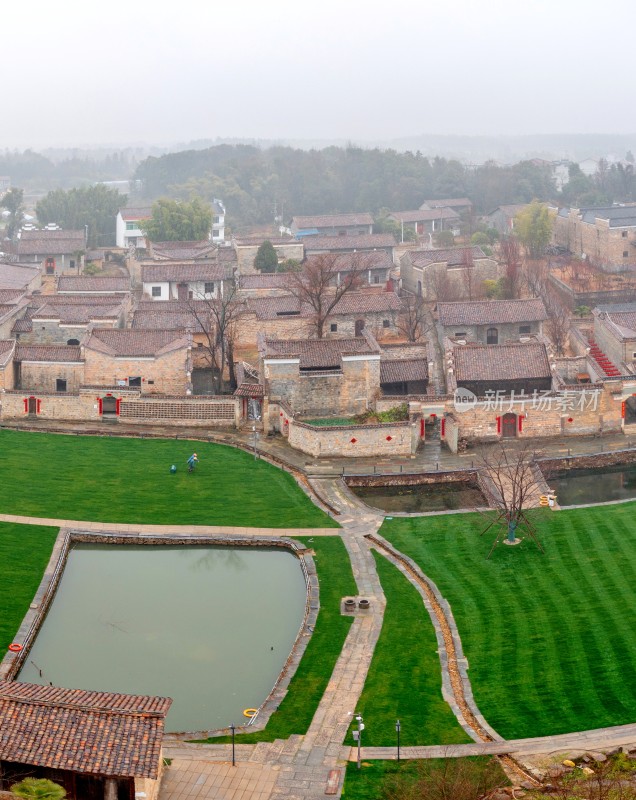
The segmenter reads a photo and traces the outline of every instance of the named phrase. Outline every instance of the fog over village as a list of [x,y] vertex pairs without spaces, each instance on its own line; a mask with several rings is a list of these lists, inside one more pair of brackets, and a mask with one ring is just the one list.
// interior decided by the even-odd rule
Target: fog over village
[[198,3],[35,1],[1,8],[0,154],[0,800],[432,800],[636,800],[636,330],[636,105],[632,99],[634,6],[629,0],[538,0],[372,5],[358,1]]

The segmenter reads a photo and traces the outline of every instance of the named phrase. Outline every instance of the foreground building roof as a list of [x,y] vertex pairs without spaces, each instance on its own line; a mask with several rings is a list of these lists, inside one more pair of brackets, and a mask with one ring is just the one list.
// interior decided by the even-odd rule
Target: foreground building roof
[[453,355],[456,379],[459,384],[465,381],[508,381],[518,379],[545,378],[552,376],[546,346],[541,343],[515,343],[500,345],[473,345],[457,346],[453,348]]
[[333,339],[265,340],[262,348],[266,358],[277,359],[300,359],[300,369],[328,369],[340,367],[343,356],[362,355],[375,355],[380,353],[380,348],[371,335],[365,332],[365,336],[348,339]]
[[96,350],[117,357],[149,358],[154,357],[189,346],[190,341],[185,330],[157,330],[94,328],[85,346],[87,349]]
[[124,777],[157,778],[165,718],[172,701],[166,698],[69,689],[6,681],[0,683],[0,760],[83,773]]
[[438,318],[441,325],[446,326],[499,324],[543,321],[547,319],[547,315],[542,299],[518,299],[516,300],[495,300],[464,302],[439,302],[437,306]]

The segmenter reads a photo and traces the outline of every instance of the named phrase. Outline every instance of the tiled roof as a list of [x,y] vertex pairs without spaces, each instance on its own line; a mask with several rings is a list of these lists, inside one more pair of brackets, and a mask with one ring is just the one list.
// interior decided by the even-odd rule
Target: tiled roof
[[99,351],[118,357],[153,357],[175,349],[180,349],[189,345],[185,330],[172,330],[166,331],[158,330],[94,328],[85,348]]
[[437,307],[439,321],[442,326],[477,325],[516,323],[547,320],[547,315],[542,299],[518,299],[516,300],[499,300],[464,302],[438,302]]
[[16,311],[16,306],[12,304],[0,304],[0,319],[7,314]]
[[380,363],[380,383],[398,383],[414,381],[423,381],[428,379],[428,365],[425,359],[413,359],[397,360],[391,359],[387,361],[382,359]]
[[31,319],[48,320],[58,320],[62,324],[87,324],[91,321],[104,320],[116,320],[121,312],[121,304],[112,305],[76,304],[64,305],[46,303],[30,313]]
[[379,346],[369,334],[352,339],[313,339],[291,340],[266,340],[263,345],[266,358],[300,358],[300,369],[306,368],[327,369],[340,367],[342,357],[348,355],[370,355],[379,353]]
[[381,269],[391,269],[394,265],[390,254],[383,250],[376,251],[361,251],[332,254],[316,253],[308,254],[304,263],[310,265],[315,262],[319,263],[329,257],[327,263],[330,270],[342,272],[356,270]]
[[157,778],[164,726],[164,720],[172,701],[164,698],[67,689],[14,682],[2,681],[0,685],[0,760],[83,773],[123,777]]
[[432,209],[445,207],[449,208],[469,206],[473,206],[471,200],[466,197],[461,198],[454,198],[430,200],[426,201],[424,206]]
[[178,311],[162,310],[163,303],[156,302],[153,309],[147,310],[138,310],[134,312],[131,328],[136,329],[155,330],[190,330],[197,333],[204,333],[204,324],[207,319],[207,331],[212,327],[209,310],[207,315],[203,312],[196,314],[186,308],[182,308]]
[[121,305],[125,304],[125,297],[120,294],[111,293],[99,294],[72,294],[42,294],[34,295],[30,301],[30,305],[36,307],[44,305],[61,305],[65,306],[78,305],[99,307],[106,305]]
[[13,334],[27,332],[31,332],[33,328],[32,325],[32,318],[28,315],[20,319],[16,320],[14,323],[11,331]]
[[289,285],[289,273],[280,272],[282,273],[262,273],[246,275],[239,275],[238,282],[239,289],[246,290],[269,289],[286,289]]
[[12,339],[7,340],[0,340],[0,365],[6,365],[10,361],[16,342]]
[[285,237],[250,236],[249,236],[243,237],[233,237],[232,241],[235,246],[242,247],[258,247],[266,241],[269,241],[274,247],[279,246],[284,246],[289,245],[299,247],[303,247],[303,242],[289,236]]
[[626,304],[607,305],[603,305],[596,308],[593,312],[596,317],[600,320],[609,322],[612,330],[622,339],[631,339],[636,338],[636,303],[624,303]]
[[501,205],[496,208],[485,216],[491,216],[497,212],[500,211],[507,216],[513,217],[523,209],[527,207],[528,204],[524,203],[519,204],[515,204]]
[[14,357],[16,361],[21,362],[25,361],[48,362],[82,362],[80,346],[62,345],[25,345],[17,344]]
[[57,290],[60,293],[70,292],[79,293],[101,293],[124,292],[130,291],[131,287],[130,278],[123,276],[102,277],[90,276],[59,276]]
[[329,227],[340,227],[366,225],[373,225],[373,218],[371,214],[364,212],[359,213],[349,213],[325,215],[303,216],[293,216],[292,223],[298,230],[307,229]]
[[481,248],[477,246],[469,247],[444,248],[421,250],[414,250],[409,252],[411,261],[414,265],[419,267],[437,263],[444,263],[450,266],[457,266],[464,262],[465,253],[468,252],[472,259],[486,258],[485,254]]
[[331,236],[315,235],[303,237],[302,242],[304,245],[306,254],[318,251],[372,250],[383,248],[391,248],[396,246],[396,242],[392,234],[362,234],[353,236]]
[[412,222],[428,221],[444,219],[460,219],[460,217],[456,212],[449,208],[441,208],[437,209],[420,209],[411,211],[391,212],[389,216],[401,222],[407,223]]
[[118,209],[124,221],[136,221],[148,219],[152,216],[152,207],[128,207],[126,208]]
[[86,243],[84,230],[36,230],[34,231],[22,231],[20,239],[16,241],[18,255],[54,255],[71,254],[76,251],[84,251]]
[[182,241],[154,242],[150,243],[150,250],[153,258],[160,259],[168,259],[180,261],[210,258],[219,247],[211,241],[206,239],[197,241]]
[[460,385],[462,381],[505,381],[528,378],[545,378],[552,375],[545,345],[539,343],[519,344],[501,345],[470,345],[453,347],[456,380]]
[[627,227],[636,225],[636,204],[605,207],[596,207],[580,208],[580,215],[583,222],[594,224],[596,219],[601,219],[609,221],[609,227]]
[[204,261],[188,263],[167,261],[163,263],[142,264],[142,283],[165,282],[209,282],[218,281],[230,278],[230,273],[226,266],[220,265],[215,261]]
[[253,383],[241,383],[235,391],[234,396],[240,397],[255,398],[262,397],[264,393],[264,388],[261,384]]
[[0,289],[0,303],[5,304],[16,304],[26,293],[21,289]]
[[39,266],[29,266],[3,262],[0,261],[0,289],[21,289],[27,287],[30,282],[41,272]]
[[[351,292],[344,295],[332,310],[331,316],[372,313],[397,312],[403,307],[401,301],[395,292]],[[255,313],[259,319],[272,319],[291,316],[312,317],[315,313],[309,304],[301,304],[294,295],[281,295],[269,297],[249,298],[245,301],[247,310]]]

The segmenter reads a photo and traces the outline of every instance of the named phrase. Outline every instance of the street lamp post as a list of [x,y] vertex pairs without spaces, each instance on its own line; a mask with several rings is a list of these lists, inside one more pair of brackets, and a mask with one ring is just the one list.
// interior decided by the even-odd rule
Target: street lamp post
[[256,427],[255,424],[252,428],[253,444],[254,458],[256,461],[258,453],[257,449],[258,437],[258,432],[256,431]]
[[357,769],[359,770],[361,767],[361,742],[362,732],[365,726],[364,725],[362,716],[358,713],[355,713],[355,718],[358,724],[358,729],[353,731],[354,741],[357,741]]
[[235,726],[233,722],[230,726],[231,733],[232,737],[232,767],[236,766],[235,759]]
[[395,728],[397,736],[397,760],[399,763],[400,759],[400,738],[401,724],[399,719],[397,719],[395,726]]

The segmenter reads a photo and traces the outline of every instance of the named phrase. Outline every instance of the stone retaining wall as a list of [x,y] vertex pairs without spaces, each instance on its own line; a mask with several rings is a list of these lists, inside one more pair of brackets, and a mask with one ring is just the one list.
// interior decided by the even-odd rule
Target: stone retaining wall
[[408,422],[385,423],[372,425],[328,426],[315,426],[289,419],[287,437],[291,446],[314,457],[330,457],[409,456],[415,452],[414,437],[415,427]]

